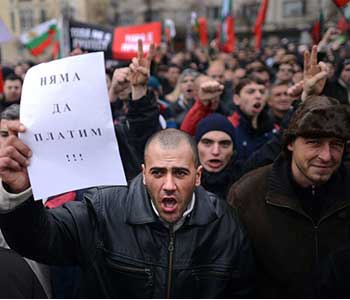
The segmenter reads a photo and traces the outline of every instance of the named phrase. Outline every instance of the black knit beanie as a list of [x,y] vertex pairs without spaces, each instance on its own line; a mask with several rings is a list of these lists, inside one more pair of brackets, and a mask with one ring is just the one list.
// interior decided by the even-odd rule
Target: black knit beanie
[[208,116],[200,121],[197,126],[195,135],[195,139],[197,143],[198,143],[204,134],[211,131],[220,131],[224,132],[230,136],[233,143],[234,143],[235,130],[233,126],[229,120],[224,116],[220,114],[216,113],[213,113]]

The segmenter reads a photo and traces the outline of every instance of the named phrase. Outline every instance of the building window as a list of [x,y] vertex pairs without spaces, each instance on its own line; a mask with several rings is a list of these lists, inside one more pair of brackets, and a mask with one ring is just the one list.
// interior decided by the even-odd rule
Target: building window
[[120,16],[119,21],[120,21],[120,25],[132,25],[134,22],[135,21],[132,12],[128,11],[130,12],[126,12],[119,15]]
[[162,15],[161,11],[159,10],[153,10],[150,17],[151,17],[150,20],[150,21],[154,22],[155,21],[162,21],[161,15]]
[[46,21],[47,19],[46,11],[43,9],[41,9],[40,12],[40,22],[42,23]]
[[283,17],[301,17],[305,15],[305,2],[302,0],[285,0],[283,3]]
[[34,15],[32,10],[30,9],[20,9],[19,12],[20,30],[23,31],[21,32],[26,31],[34,27]]
[[208,20],[215,20],[220,19],[221,15],[221,12],[220,7],[216,6],[210,6],[206,7],[206,16]]
[[260,4],[258,3],[254,3],[250,4],[243,4],[241,9],[240,13],[236,15],[237,20],[241,23],[246,25],[247,26],[252,26],[255,22],[259,10]]
[[10,15],[11,21],[11,28],[14,33],[16,30],[16,26],[15,13],[12,11]]

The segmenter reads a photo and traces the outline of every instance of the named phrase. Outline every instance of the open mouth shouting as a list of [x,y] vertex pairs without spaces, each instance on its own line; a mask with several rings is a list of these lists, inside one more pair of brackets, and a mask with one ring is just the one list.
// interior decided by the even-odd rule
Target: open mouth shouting
[[216,170],[214,169],[218,169],[221,168],[223,164],[222,160],[216,159],[212,159],[208,161],[207,164],[210,168]]
[[177,207],[177,199],[176,201],[175,197],[166,196],[162,198],[161,203],[161,209],[166,213],[172,213],[176,211]]
[[256,102],[253,106],[253,112],[254,112],[256,113],[261,111],[263,107],[262,103],[260,102]]

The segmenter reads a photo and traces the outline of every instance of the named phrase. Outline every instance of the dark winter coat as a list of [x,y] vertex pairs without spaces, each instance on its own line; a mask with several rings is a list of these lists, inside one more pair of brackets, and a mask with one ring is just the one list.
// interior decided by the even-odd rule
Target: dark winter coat
[[322,188],[310,193],[310,201],[316,200],[323,204],[320,214],[320,218],[315,222],[311,216],[305,212],[299,200],[290,177],[290,161],[280,157],[273,164],[255,170],[242,177],[232,188],[229,195],[229,201],[238,211],[241,221],[245,226],[252,241],[257,263],[259,297],[268,298],[314,298],[319,297],[319,281],[315,279],[321,262],[333,251],[345,243],[349,239],[350,199],[349,171],[342,166]]
[[180,229],[174,232],[164,226],[154,212],[141,176],[137,176],[128,187],[109,187],[96,189],[90,194],[86,194],[83,202],[70,202],[56,209],[45,210],[41,202],[27,201],[12,211],[0,215],[0,225],[10,246],[21,254],[46,263],[55,264],[80,264],[82,271],[82,296],[92,298],[232,298],[253,297],[254,275],[253,259],[249,243],[232,209],[224,202],[200,187],[195,190],[196,201],[193,210]]
[[46,294],[43,289],[39,281],[34,273],[26,261],[22,257],[12,250],[0,247],[0,298],[4,299],[7,298],[37,298],[47,298]]

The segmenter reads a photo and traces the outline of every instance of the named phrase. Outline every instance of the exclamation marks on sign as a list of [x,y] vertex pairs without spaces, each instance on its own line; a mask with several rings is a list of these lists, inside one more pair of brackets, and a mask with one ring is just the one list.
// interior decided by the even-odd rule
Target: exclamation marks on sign
[[68,162],[72,162],[83,161],[83,155],[81,154],[70,154],[72,155],[66,154],[67,163]]

